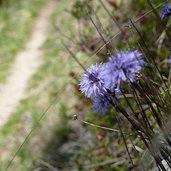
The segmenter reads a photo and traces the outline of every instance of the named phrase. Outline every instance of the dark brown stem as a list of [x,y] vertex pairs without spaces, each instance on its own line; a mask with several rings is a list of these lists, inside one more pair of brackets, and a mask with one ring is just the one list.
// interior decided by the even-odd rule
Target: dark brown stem
[[87,70],[85,68],[75,56],[73,53],[66,44],[62,41],[62,43],[71,56],[81,67],[85,72]]
[[127,145],[125,137],[122,131],[119,118],[116,116],[119,130],[120,130],[123,141],[127,152],[129,158],[132,165],[133,170],[135,167],[134,163],[133,162],[132,158]]
[[156,19],[158,23],[158,26],[162,28],[162,29],[166,31],[167,37],[168,35],[169,41],[171,38],[170,33],[166,30],[165,29],[164,25],[163,27],[163,22],[162,22],[160,17],[156,10],[153,6],[150,0],[147,0],[148,3],[152,10],[155,15]]
[[99,0],[99,1],[107,13],[113,21],[117,26],[122,33],[123,33],[124,30],[114,17],[113,17],[107,8],[104,4],[102,0]]
[[153,65],[158,73],[159,73],[161,80],[165,86],[166,89],[170,98],[171,98],[171,95],[169,91],[168,92],[168,88],[166,84],[160,71],[153,57],[153,56],[150,51],[142,35],[139,31],[135,25],[130,18],[130,22],[131,24],[134,28],[140,37],[145,48],[147,52],[149,57],[150,57],[150,59],[153,64]]

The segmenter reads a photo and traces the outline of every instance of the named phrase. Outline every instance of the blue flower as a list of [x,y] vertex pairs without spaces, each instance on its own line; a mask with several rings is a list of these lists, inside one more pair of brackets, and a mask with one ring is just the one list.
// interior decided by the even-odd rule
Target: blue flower
[[161,19],[165,19],[164,18],[169,16],[170,14],[171,16],[171,4],[170,3],[166,5],[161,9],[160,14]]
[[110,96],[114,96],[113,97],[118,99],[121,94],[120,90],[116,89],[115,88],[115,92],[112,93],[114,94],[108,95],[108,93],[103,94],[99,94],[99,95],[93,98],[93,107],[94,111],[98,114],[103,115],[108,112],[109,108],[111,105],[112,97]]
[[110,106],[110,102],[108,98],[108,97],[105,96],[101,94],[97,95],[99,96],[94,97],[93,102],[93,108],[96,113],[100,115],[103,115],[108,112]]
[[134,82],[136,78],[136,73],[141,70],[144,64],[145,64],[143,56],[143,54],[137,50],[130,50],[126,51],[123,51],[119,52],[114,56],[112,56],[106,64],[103,70],[102,74],[104,78],[105,86],[107,88],[111,91],[113,92],[116,88],[119,89],[121,80],[122,81],[125,81]]
[[86,97],[96,96],[100,94],[103,94],[106,90],[104,86],[104,81],[102,77],[101,78],[101,73],[103,66],[104,65],[97,64],[95,65],[91,65],[91,66],[84,74],[82,80],[81,78],[80,86],[80,90],[84,93]]

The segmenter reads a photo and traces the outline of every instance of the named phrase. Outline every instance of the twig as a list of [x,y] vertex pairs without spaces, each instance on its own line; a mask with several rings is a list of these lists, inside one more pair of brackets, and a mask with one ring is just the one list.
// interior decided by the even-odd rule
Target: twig
[[[94,124],[95,123],[91,123],[78,118],[77,114],[76,116],[75,114],[73,117],[74,120],[77,120],[85,124],[95,127],[110,131],[114,131],[113,132],[121,134],[120,130],[115,129],[102,126]],[[133,137],[133,134],[130,134],[123,132],[123,134],[132,135]]]
[[64,42],[63,40],[62,42],[63,46],[64,46],[71,56],[81,67],[85,72],[87,70],[85,68],[75,56],[71,50],[69,48]]
[[55,28],[60,35],[66,38],[73,43],[77,45],[78,45],[77,41],[75,41],[75,38],[70,37],[62,32],[60,28],[56,25],[54,25]]
[[129,151],[128,146],[126,142],[126,139],[121,128],[120,120],[119,120],[118,116],[116,116],[119,129],[121,133],[122,138],[125,146],[126,151],[128,155],[128,157],[131,163],[133,170],[135,167],[135,165],[134,165],[132,157]]

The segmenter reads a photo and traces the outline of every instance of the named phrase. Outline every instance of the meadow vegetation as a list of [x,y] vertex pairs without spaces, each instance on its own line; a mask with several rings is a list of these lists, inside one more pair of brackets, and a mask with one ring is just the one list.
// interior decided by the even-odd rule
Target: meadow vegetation
[[38,0],[34,1],[34,0],[25,1],[21,1],[9,0],[7,4],[4,0],[4,2],[0,7],[0,35],[1,33],[0,40],[0,79],[1,83],[5,79],[9,72],[9,69],[12,63],[14,62],[16,54],[23,48],[24,48],[24,44],[29,37],[29,35],[32,29],[33,21],[37,15],[40,9],[44,3],[44,0]]
[[[8,165],[10,170],[24,171],[33,170],[48,170],[79,171],[83,170],[98,171],[147,170],[160,170],[167,171],[166,167],[171,166],[170,155],[170,144],[171,140],[170,135],[170,104],[171,100],[170,91],[170,34],[171,18],[167,17],[161,20],[160,9],[169,2],[153,1],[151,6],[150,1],[138,1],[132,0],[127,2],[123,1],[101,1],[77,0],[72,2],[59,1],[54,12],[51,17],[51,29],[49,33],[48,38],[42,48],[43,54],[43,62],[28,84],[28,94],[26,98],[22,100],[18,108],[11,116],[9,120],[0,131],[0,155],[3,159],[0,165],[0,170],[4,170]],[[104,79],[110,76],[110,72],[103,77],[99,77],[92,66],[107,65],[110,70],[109,63],[110,59],[114,60],[121,55],[125,58],[130,55],[133,59],[133,65],[129,65],[130,72],[125,75],[127,67],[125,67],[116,87],[120,89],[118,96],[114,85],[106,84],[107,88],[97,86],[97,82],[102,78]],[[13,56],[12,51],[16,53],[22,46],[29,32],[29,28],[24,26],[23,35],[19,44],[15,38],[16,43],[12,42],[11,46],[17,46],[10,48],[10,42],[7,43],[10,49],[5,51],[6,46],[4,45],[1,52],[5,53],[9,52],[9,60]],[[96,106],[94,111],[92,106],[94,99],[101,89],[105,105],[98,102],[98,111]],[[32,1],[28,1],[31,5],[26,5],[33,14],[36,15],[35,11],[36,7]],[[3,70],[5,73],[11,62],[7,59],[5,59],[8,64]],[[106,103],[111,105],[108,110],[104,110]],[[29,25],[32,21],[32,17],[28,21],[24,21]],[[89,88],[85,87],[91,81],[93,82]],[[12,28],[6,23],[3,28]],[[130,62],[128,58],[123,64],[124,65]],[[9,145],[5,146],[7,141],[12,141]],[[141,62],[142,66],[136,62],[136,60]],[[130,68],[134,66],[134,73]],[[89,81],[85,81],[85,74]],[[2,31],[8,35],[7,30]],[[4,76],[2,74],[0,81]],[[90,87],[93,83],[94,87]]]

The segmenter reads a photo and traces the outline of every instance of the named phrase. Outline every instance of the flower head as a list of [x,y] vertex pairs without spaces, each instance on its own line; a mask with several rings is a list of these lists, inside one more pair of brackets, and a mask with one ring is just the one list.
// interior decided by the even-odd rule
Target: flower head
[[91,66],[84,74],[82,79],[80,83],[80,89],[85,95],[85,96],[89,97],[92,96],[96,96],[100,94],[102,94],[106,91],[104,85],[104,81],[102,77],[101,78],[101,73],[103,65],[97,64],[95,65],[91,65]]
[[170,3],[166,5],[161,9],[160,14],[161,19],[163,19],[169,16],[170,14],[171,16],[171,4]]
[[100,115],[103,115],[108,112],[110,106],[110,102],[108,98],[105,96],[101,94],[100,94],[94,98],[93,101],[93,108],[96,113]]
[[113,92],[117,87],[119,90],[120,83],[121,81],[125,81],[127,80],[131,82],[134,82],[136,77],[136,73],[141,70],[144,64],[143,54],[137,50],[130,50],[128,51],[122,51],[116,54],[116,56],[111,57],[108,62],[107,62],[103,71],[103,75],[105,83],[106,88]]
[[103,94],[99,94],[99,95],[93,98],[93,108],[96,113],[102,115],[108,112],[109,108],[111,104],[111,96],[113,96],[113,97],[118,99],[119,98],[121,94],[120,90],[116,89],[115,88],[115,93],[114,91],[112,95],[108,95],[107,93]]

